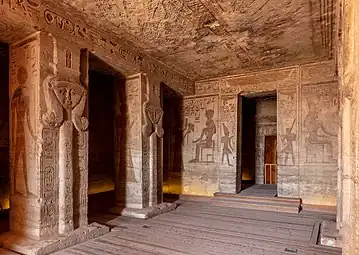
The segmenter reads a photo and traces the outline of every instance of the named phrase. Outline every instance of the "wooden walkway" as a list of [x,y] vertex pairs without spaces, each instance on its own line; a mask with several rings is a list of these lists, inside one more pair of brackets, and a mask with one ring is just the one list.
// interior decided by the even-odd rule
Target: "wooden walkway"
[[315,245],[317,236],[312,234],[316,224],[323,219],[333,219],[334,215],[303,212],[298,214],[258,211],[214,206],[205,201],[200,202],[186,201],[176,209],[176,210],[145,221],[110,215],[104,215],[93,218],[98,222],[105,223],[113,227],[112,232],[98,238],[61,251],[55,254],[60,255],[64,254],[81,255],[123,254],[130,255],[169,254],[174,255],[193,254],[234,255],[241,254],[246,255],[287,254],[299,254],[312,255],[316,254],[331,255],[341,255],[340,249],[327,248]]

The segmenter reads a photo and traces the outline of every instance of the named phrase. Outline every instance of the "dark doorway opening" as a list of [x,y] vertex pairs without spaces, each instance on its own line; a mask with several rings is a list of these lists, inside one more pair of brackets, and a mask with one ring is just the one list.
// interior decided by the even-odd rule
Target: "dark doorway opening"
[[113,68],[92,54],[89,55],[89,86],[88,90],[89,134],[89,160],[88,164],[89,174],[88,178],[89,196],[89,216],[99,213],[108,211],[116,203],[115,190],[115,178],[116,174],[115,169],[116,155],[115,140],[116,134],[115,121],[116,117],[115,108],[115,103],[116,89],[119,84],[120,77]]
[[182,97],[176,92],[165,84],[161,84],[161,89],[162,109],[164,110],[163,123],[164,132],[163,143],[163,187],[162,187],[164,199],[166,201],[172,201],[178,198],[178,197],[182,192],[182,176],[183,172],[182,159],[182,121],[181,117]]
[[277,122],[277,105],[275,92],[270,94],[241,97],[241,115],[238,119],[242,122],[238,126],[242,126],[241,139],[241,185],[241,190],[247,192],[253,192],[257,195],[262,192],[276,193],[276,187],[271,186],[267,188],[262,185],[271,184],[276,184],[277,176],[276,156]]
[[255,159],[256,155],[255,150],[256,150],[255,146],[256,138],[256,117],[255,119],[256,111],[256,102],[255,98],[251,98],[243,97],[242,100],[242,151],[241,155],[242,177],[242,189],[245,189],[255,184]]
[[9,230],[9,212],[10,204],[9,200],[10,186],[10,175],[9,152],[9,85],[9,45],[0,42],[0,233],[5,232]]

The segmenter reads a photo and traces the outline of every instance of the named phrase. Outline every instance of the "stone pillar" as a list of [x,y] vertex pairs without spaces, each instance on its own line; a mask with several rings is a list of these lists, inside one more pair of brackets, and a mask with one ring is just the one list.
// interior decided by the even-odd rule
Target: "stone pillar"
[[147,159],[143,161],[143,168],[144,170],[148,169],[149,177],[148,181],[149,185],[148,196],[148,203],[150,207],[154,206],[162,202],[158,198],[158,187],[162,187],[162,184],[159,185],[158,180],[158,176],[161,175],[159,168],[162,163],[159,162],[162,158],[158,149],[159,141],[164,135],[164,131],[162,127],[163,111],[161,107],[160,94],[160,82],[150,79],[146,76],[144,76],[146,86],[142,88],[144,93],[143,95],[142,104],[143,108],[142,111],[144,123],[143,122],[142,132],[143,144],[146,144],[144,149],[148,151],[143,153],[148,154],[148,161]]
[[116,114],[115,125],[115,147],[116,159],[115,163],[116,175],[115,184],[117,208],[129,208],[142,209],[147,206],[143,203],[142,166],[142,134],[141,130],[142,126],[141,90],[142,74],[137,74],[126,78],[125,82],[118,81],[115,90],[115,110]]
[[170,204],[162,204],[162,162],[161,139],[164,133],[162,126],[163,111],[161,107],[160,94],[160,82],[150,78],[145,74],[141,73],[127,78],[123,91],[120,86],[116,86],[116,152],[117,156],[116,167],[116,190],[117,206],[111,209],[112,212],[127,216],[141,218],[147,218],[166,211],[174,209],[176,205]]
[[[6,248],[25,254],[48,254],[67,247],[108,232],[108,228],[97,225],[88,226],[87,219],[87,196],[88,190],[87,177],[88,173],[87,160],[88,147],[87,134],[88,121],[86,117],[87,87],[82,76],[87,76],[87,69],[81,76],[80,69],[80,50],[70,59],[75,66],[62,66],[69,55],[63,51],[65,43],[59,42],[52,35],[37,33],[10,46],[10,66],[11,72],[9,97],[10,95],[11,116],[10,120],[11,136],[10,142],[11,150],[11,187],[10,232],[1,236],[0,240]],[[88,60],[85,55],[83,59],[85,67]]]

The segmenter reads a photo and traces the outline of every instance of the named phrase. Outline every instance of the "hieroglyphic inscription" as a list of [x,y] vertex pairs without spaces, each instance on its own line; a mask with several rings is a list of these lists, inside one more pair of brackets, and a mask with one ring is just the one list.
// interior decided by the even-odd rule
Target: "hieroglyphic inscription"
[[197,95],[206,94],[219,93],[219,80],[212,80],[214,81],[210,81],[196,82],[196,93]]

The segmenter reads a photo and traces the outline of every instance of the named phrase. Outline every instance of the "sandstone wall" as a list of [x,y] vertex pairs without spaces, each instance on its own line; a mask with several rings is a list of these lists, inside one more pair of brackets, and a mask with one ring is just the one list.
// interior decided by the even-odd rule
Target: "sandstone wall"
[[[216,191],[235,193],[239,186],[238,173],[241,163],[235,151],[240,151],[241,144],[237,136],[241,131],[240,127],[237,128],[241,110],[238,103],[238,95],[260,95],[264,93],[273,92],[277,93],[277,112],[278,192],[279,196],[292,197],[301,197],[304,203],[313,204],[336,205],[337,162],[338,142],[337,132],[338,126],[338,84],[334,62],[330,61],[236,76],[231,76],[196,82],[196,97],[184,97],[183,112],[184,123],[189,123],[184,129],[194,126],[193,131],[188,133],[183,139],[182,149],[184,170],[183,175],[183,192],[192,194],[211,195]],[[202,132],[212,135],[206,144],[202,142],[192,142],[201,137]],[[196,158],[196,148],[200,153]],[[209,148],[210,142],[213,148]],[[230,162],[227,161],[227,154]]]

